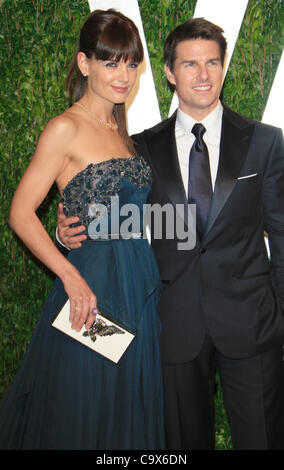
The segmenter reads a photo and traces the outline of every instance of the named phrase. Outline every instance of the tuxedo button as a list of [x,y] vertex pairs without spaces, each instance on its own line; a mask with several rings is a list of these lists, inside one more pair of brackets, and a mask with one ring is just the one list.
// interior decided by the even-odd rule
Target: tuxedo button
[[206,248],[205,247],[201,247],[200,250],[200,254],[204,254],[206,252]]

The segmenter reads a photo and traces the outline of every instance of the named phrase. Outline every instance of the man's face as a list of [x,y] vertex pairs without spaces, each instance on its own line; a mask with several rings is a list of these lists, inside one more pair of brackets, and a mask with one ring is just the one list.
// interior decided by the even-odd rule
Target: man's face
[[197,39],[195,40],[185,40],[178,44],[176,51],[176,59],[174,63],[174,67],[172,72],[166,65],[165,70],[168,81],[175,86],[179,101],[179,105],[181,110],[195,119],[199,121],[204,118],[217,106],[222,86],[223,78],[223,69],[220,56],[220,51],[218,43],[212,40]]

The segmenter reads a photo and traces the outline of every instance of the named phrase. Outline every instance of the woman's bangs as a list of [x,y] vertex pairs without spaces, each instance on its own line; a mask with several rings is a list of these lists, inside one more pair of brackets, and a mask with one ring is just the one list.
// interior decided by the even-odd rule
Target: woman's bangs
[[112,36],[102,37],[97,43],[96,51],[95,55],[97,60],[113,60],[117,62],[121,60],[125,62],[130,59],[138,63],[142,62],[143,58],[143,48],[139,38],[135,35],[130,35],[133,37],[126,37],[122,35],[116,39],[113,34]]

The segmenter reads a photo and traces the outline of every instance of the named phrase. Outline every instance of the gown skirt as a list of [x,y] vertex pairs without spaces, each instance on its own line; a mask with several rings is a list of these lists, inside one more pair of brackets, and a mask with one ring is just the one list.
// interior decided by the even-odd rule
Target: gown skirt
[[0,449],[32,449],[109,450],[164,449],[163,397],[159,346],[160,322],[157,312],[160,284],[159,274],[152,250],[147,241],[143,239],[86,240],[79,249],[70,251],[68,259],[80,272],[96,295],[100,309],[112,315],[119,323],[136,332],[136,336],[118,363],[114,363],[51,326],[54,319],[68,298],[61,281],[56,279],[42,311],[34,333],[22,363],[2,402],[0,409]]

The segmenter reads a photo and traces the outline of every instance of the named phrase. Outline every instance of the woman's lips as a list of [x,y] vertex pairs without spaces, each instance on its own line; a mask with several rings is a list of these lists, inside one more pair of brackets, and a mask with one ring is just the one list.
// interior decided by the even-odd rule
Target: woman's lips
[[112,87],[115,92],[123,94],[128,92],[128,87],[118,87],[112,86]]

